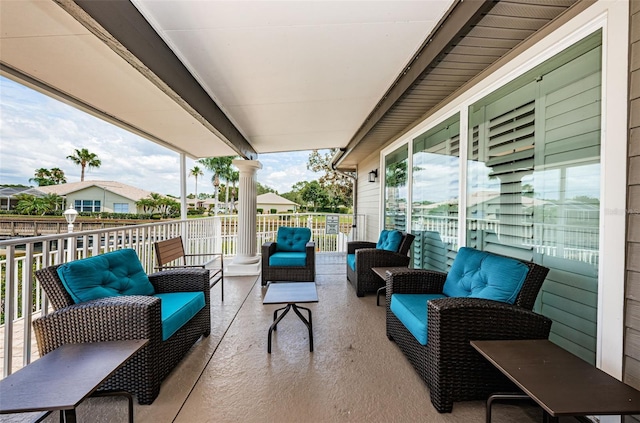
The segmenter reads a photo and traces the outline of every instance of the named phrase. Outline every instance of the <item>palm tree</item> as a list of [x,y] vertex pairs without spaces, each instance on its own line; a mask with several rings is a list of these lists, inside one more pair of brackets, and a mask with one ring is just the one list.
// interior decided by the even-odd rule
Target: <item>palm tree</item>
[[44,186],[53,185],[51,178],[51,170],[44,168],[40,168],[35,170],[34,177],[29,179],[30,182],[35,182],[39,186]]
[[88,165],[89,168],[98,168],[101,166],[101,162],[98,158],[96,154],[90,152],[85,148],[79,149],[81,150],[75,149],[75,154],[66,157],[76,164],[81,166],[81,181],[84,181],[85,169]]
[[218,202],[218,187],[221,179],[226,181],[231,170],[232,162],[235,156],[228,156],[224,157],[212,157],[198,160],[205,168],[213,172],[212,182],[215,188],[214,194],[215,208],[215,214],[217,214]]
[[59,168],[55,167],[57,168],[52,168],[50,171],[51,179],[54,184],[64,184],[68,181],[66,181],[66,177],[64,173],[64,171]]
[[195,193],[196,201],[198,198],[197,185],[198,177],[204,175],[202,170],[199,166],[194,166],[189,172],[188,176],[194,176],[195,178]]

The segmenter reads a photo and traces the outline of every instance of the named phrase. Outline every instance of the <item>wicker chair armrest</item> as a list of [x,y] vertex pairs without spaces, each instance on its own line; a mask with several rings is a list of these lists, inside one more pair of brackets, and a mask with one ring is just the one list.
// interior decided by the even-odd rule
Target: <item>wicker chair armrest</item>
[[428,333],[438,333],[441,339],[458,340],[466,345],[471,340],[527,339],[547,339],[551,326],[551,320],[542,315],[518,306],[496,301],[476,298],[460,298],[451,297],[428,301]]
[[419,269],[405,269],[401,270],[395,270],[388,276],[386,288],[389,295],[396,293],[421,294],[427,294],[442,293],[447,274],[441,272]]
[[33,326],[40,352],[45,354],[66,343],[94,342],[135,339],[149,339],[151,344],[161,343],[162,331],[160,299],[152,296],[129,295],[103,298],[68,306],[34,320]]
[[376,247],[376,243],[372,242],[362,241],[352,241],[347,243],[347,254],[355,254],[356,249],[370,248],[374,248]]
[[410,259],[407,255],[404,255],[390,251],[373,248],[368,248],[364,249],[358,249],[355,254],[356,258],[356,271],[361,272],[359,271],[370,269],[373,267],[401,267],[408,266]]
[[156,293],[184,292],[205,291],[209,289],[209,270],[200,268],[182,268],[178,269],[171,269],[158,272],[149,275],[149,279],[154,287]]
[[274,241],[262,243],[261,251],[263,259],[263,261],[265,257],[267,258],[276,252],[277,244],[275,241]]

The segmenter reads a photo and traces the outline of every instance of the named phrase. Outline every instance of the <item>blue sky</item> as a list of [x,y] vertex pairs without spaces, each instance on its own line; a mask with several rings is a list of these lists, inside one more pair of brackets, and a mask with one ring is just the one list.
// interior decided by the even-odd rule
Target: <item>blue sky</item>
[[[65,157],[74,153],[74,149],[86,148],[97,155],[102,162],[101,168],[86,170],[85,180],[114,180],[154,192],[179,195],[179,155],[172,151],[3,77],[0,77],[0,184],[14,184],[33,185],[29,180],[37,169],[58,167],[64,171],[68,182],[80,181],[80,168]],[[263,167],[258,173],[258,182],[282,193],[290,191],[293,184],[300,181],[318,179],[320,175],[306,169],[309,151],[265,154],[258,157]],[[206,171],[204,177],[198,178],[198,192],[213,192],[210,172]],[[188,192],[195,192],[195,179],[191,177],[187,179]],[[190,170],[197,163],[187,158],[187,166]]]

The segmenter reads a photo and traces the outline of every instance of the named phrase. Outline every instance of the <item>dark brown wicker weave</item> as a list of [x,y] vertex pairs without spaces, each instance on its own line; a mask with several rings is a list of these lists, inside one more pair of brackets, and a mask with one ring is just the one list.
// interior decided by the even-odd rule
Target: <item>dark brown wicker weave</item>
[[277,242],[265,242],[262,246],[261,255],[262,253],[262,286],[266,285],[268,281],[306,281],[308,282],[315,281],[315,243],[312,241],[306,243],[305,251],[306,253],[306,262],[305,266],[269,266],[269,257],[276,252]]
[[354,271],[347,263],[347,280],[355,287],[357,297],[361,297],[368,293],[375,292],[384,285],[384,281],[371,270],[374,267],[403,267],[409,265],[410,259],[408,255],[410,248],[415,236],[411,234],[403,234],[403,238],[398,252],[376,249],[376,243],[363,241],[352,241],[347,244],[347,254],[356,254],[356,268]]
[[540,288],[548,272],[546,267],[526,262],[530,270],[514,305],[488,300],[473,298],[445,298],[428,301],[428,337],[426,346],[421,345],[389,309],[391,297],[394,293],[441,293],[446,277],[445,273],[415,269],[393,272],[387,280],[386,291],[386,321],[387,337],[396,343],[430,389],[431,402],[438,412],[452,412],[453,401],[484,400],[492,393],[517,390],[513,384],[475,350],[470,345],[470,340],[547,339],[552,322],[547,318],[531,311]]
[[205,307],[166,341],[162,341],[160,299],[150,296],[122,296],[106,298],[75,304],[60,280],[56,270],[58,266],[52,266],[35,272],[55,311],[34,321],[33,325],[40,353],[47,354],[63,344],[136,339],[149,339],[149,343],[100,387],[99,391],[112,390],[126,391],[136,395],[140,404],[151,404],[158,395],[161,383],[201,336],[208,336],[211,329],[209,275],[207,270],[195,269],[168,270],[148,275],[157,293],[185,291],[202,291],[205,296]]

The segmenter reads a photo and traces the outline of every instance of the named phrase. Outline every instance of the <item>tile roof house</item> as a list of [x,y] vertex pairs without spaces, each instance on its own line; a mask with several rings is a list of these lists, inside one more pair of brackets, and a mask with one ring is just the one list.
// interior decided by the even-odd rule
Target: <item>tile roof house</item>
[[85,181],[79,182],[39,187],[38,190],[47,194],[56,194],[65,197],[67,205],[73,205],[78,212],[100,212],[123,213],[142,213],[143,211],[136,206],[136,202],[151,195],[151,192],[115,181]]

